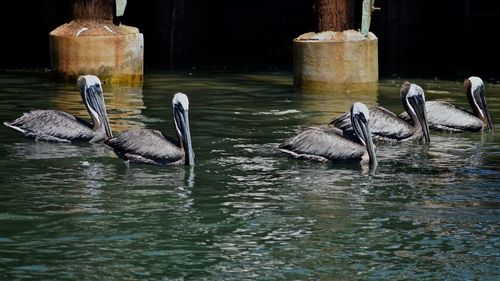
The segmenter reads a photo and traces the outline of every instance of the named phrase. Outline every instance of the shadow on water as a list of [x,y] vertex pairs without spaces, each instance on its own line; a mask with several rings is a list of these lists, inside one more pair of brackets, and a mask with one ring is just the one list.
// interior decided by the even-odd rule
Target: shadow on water
[[[0,137],[0,276],[4,279],[301,279],[475,279],[494,280],[498,275],[498,243],[500,167],[500,141],[495,133],[431,133],[432,143],[427,146],[417,144],[377,145],[378,168],[368,172],[358,163],[317,163],[292,159],[276,150],[278,144],[299,130],[312,125],[326,124],[335,116],[347,110],[354,101],[382,105],[395,113],[404,111],[398,97],[401,80],[383,80],[376,93],[323,95],[310,95],[294,91],[290,74],[231,73],[183,75],[155,73],[146,75],[143,89],[104,88],[108,112],[115,133],[133,127],[150,127],[175,137],[170,98],[179,90],[189,95],[191,128],[196,159],[195,167],[160,167],[125,163],[104,146],[86,143],[60,144],[36,142],[22,137],[3,126]],[[34,107],[60,109],[88,119],[76,87],[52,82],[46,77],[26,77],[14,74],[0,74],[0,119],[11,120]],[[468,109],[462,81],[421,81],[427,99],[443,99]],[[500,129],[500,87],[487,84],[487,98],[494,124]]]

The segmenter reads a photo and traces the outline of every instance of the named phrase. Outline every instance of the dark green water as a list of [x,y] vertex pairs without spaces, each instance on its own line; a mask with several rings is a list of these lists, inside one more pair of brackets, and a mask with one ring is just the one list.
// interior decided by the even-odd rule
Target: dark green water
[[[170,98],[179,90],[190,97],[190,117],[196,164],[193,168],[126,165],[101,145],[39,143],[26,139],[2,125],[0,133],[0,280],[67,280],[127,280],[144,279],[155,280],[188,279],[217,280],[309,280],[313,279],[344,280],[498,280],[500,248],[500,139],[497,134],[473,133],[453,134],[432,132],[432,144],[428,147],[414,144],[378,145],[379,168],[369,174],[357,164],[342,165],[305,162],[291,159],[274,150],[276,145],[302,127],[326,123],[334,116],[346,110],[355,101],[382,105],[398,113],[402,111],[398,96],[401,80],[382,80],[377,94],[308,95],[293,91],[291,74],[241,74],[179,75],[154,73],[146,75],[143,89],[104,87],[109,114],[115,132],[137,126],[149,126],[174,136]],[[44,74],[4,74],[0,75],[0,121],[9,121],[33,108],[60,109],[88,119],[75,85],[56,83]],[[444,99],[468,109],[461,81],[419,81],[429,99]],[[486,93],[496,131],[500,131],[500,86],[487,84]]]

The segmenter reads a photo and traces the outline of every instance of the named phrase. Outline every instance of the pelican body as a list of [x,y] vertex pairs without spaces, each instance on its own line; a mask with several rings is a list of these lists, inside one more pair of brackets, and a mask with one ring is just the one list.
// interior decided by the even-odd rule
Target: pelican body
[[[390,142],[415,141],[421,141],[430,142],[430,137],[426,113],[425,96],[421,87],[415,84],[406,82],[401,85],[400,94],[401,100],[406,112],[408,112],[413,124],[409,123],[383,107],[379,106],[375,106],[369,107],[370,120],[370,129],[374,139],[379,141]],[[350,131],[352,127],[349,117],[349,113],[344,113],[330,122],[329,126],[334,126],[346,132]]]
[[369,117],[369,109],[363,104],[358,102],[353,104],[350,111],[351,121],[353,125],[355,139],[349,138],[343,135],[341,130],[333,127],[324,126],[307,128],[295,136],[288,139],[279,145],[278,149],[283,152],[288,154],[295,158],[313,160],[324,162],[333,161],[358,160],[362,163],[369,163],[375,165],[377,164],[377,160],[369,126],[368,127]]
[[92,143],[97,143],[113,137],[110,127],[105,105],[101,83],[98,77],[91,75],[85,76],[80,76],[77,81],[82,99],[92,120],[93,124],[65,112],[57,110],[33,110],[24,114],[20,117],[11,122],[4,122],[4,125],[22,133],[25,137],[32,138],[38,141],[67,142],[76,141],[88,141]]
[[[427,116],[430,128],[434,130],[449,131],[470,131],[493,130],[493,124],[488,109],[485,96],[484,83],[479,77],[472,76],[465,80],[464,84],[469,102],[473,112],[472,113],[464,109],[443,101],[426,101]],[[403,113],[400,116],[407,119],[407,115]]]
[[189,105],[188,97],[182,93],[177,93],[172,100],[174,122],[177,135],[177,141],[171,138],[162,134],[161,131],[144,128],[127,130],[116,137],[105,141],[104,144],[110,147],[118,157],[130,162],[158,165],[194,165],[194,153],[192,147],[188,115]]

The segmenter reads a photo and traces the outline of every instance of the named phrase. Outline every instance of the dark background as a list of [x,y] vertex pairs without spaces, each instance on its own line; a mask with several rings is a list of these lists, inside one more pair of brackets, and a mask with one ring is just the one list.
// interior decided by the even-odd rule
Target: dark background
[[[209,0],[129,0],[123,17],[119,19],[123,24],[138,27],[145,37],[145,70],[292,70],[292,39],[303,33],[313,31],[313,0]],[[379,37],[379,68],[381,77],[402,76],[461,79],[476,74],[486,80],[500,80],[500,55],[498,42],[500,38],[500,0],[376,0],[374,4],[382,9],[373,14],[371,30]],[[48,33],[58,26],[71,20],[71,0],[18,0],[2,2],[0,13],[0,28],[2,39],[0,69],[17,69],[50,68]]]

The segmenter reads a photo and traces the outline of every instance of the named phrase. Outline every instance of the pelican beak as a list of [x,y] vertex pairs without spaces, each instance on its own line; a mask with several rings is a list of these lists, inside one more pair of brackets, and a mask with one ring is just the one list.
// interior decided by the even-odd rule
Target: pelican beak
[[107,114],[105,102],[101,85],[95,85],[88,88],[93,90],[91,91],[95,91],[98,93],[95,95],[91,95],[95,100],[96,107],[95,108],[98,113],[98,115],[103,126],[103,127],[108,140],[109,139],[113,138],[113,135],[110,127],[108,115]]
[[430,143],[430,135],[427,117],[426,113],[425,98],[424,94],[420,87],[411,87],[409,91],[417,91],[420,93],[412,94],[408,93],[407,98],[409,104],[413,110],[421,126],[424,138],[426,143]]
[[373,143],[372,137],[369,125],[367,124],[364,125],[362,130],[363,132],[366,144],[366,146],[370,159],[370,163],[374,164],[372,165],[377,165],[377,159],[376,154],[375,147]]
[[475,115],[487,126],[486,129],[493,131],[493,126],[491,117],[489,113],[486,101],[485,94],[484,84],[480,77],[472,76],[464,81],[464,85],[466,89],[466,93],[470,104],[472,108]]
[[485,94],[484,85],[480,85],[482,86],[476,88],[474,91],[473,96],[476,102],[479,109],[479,113],[480,113],[482,121],[486,123],[487,125],[487,129],[493,131],[493,126],[491,116],[490,116],[486,101]]
[[360,139],[365,145],[369,156],[369,161],[373,166],[377,166],[377,160],[375,150],[375,146],[374,146],[368,120],[363,113],[355,113],[351,112],[353,128]]
[[97,77],[89,75],[86,76],[83,76],[78,79],[78,84],[80,85],[82,98],[91,115],[93,122],[103,129],[107,140],[113,137],[108,118],[102,89],[100,82]]
[[189,117],[188,110],[183,107],[181,103],[174,104],[174,118],[178,132],[181,138],[182,144],[181,144],[184,149],[185,153],[185,165],[187,166],[194,165],[194,153],[192,148],[192,144],[190,130]]

